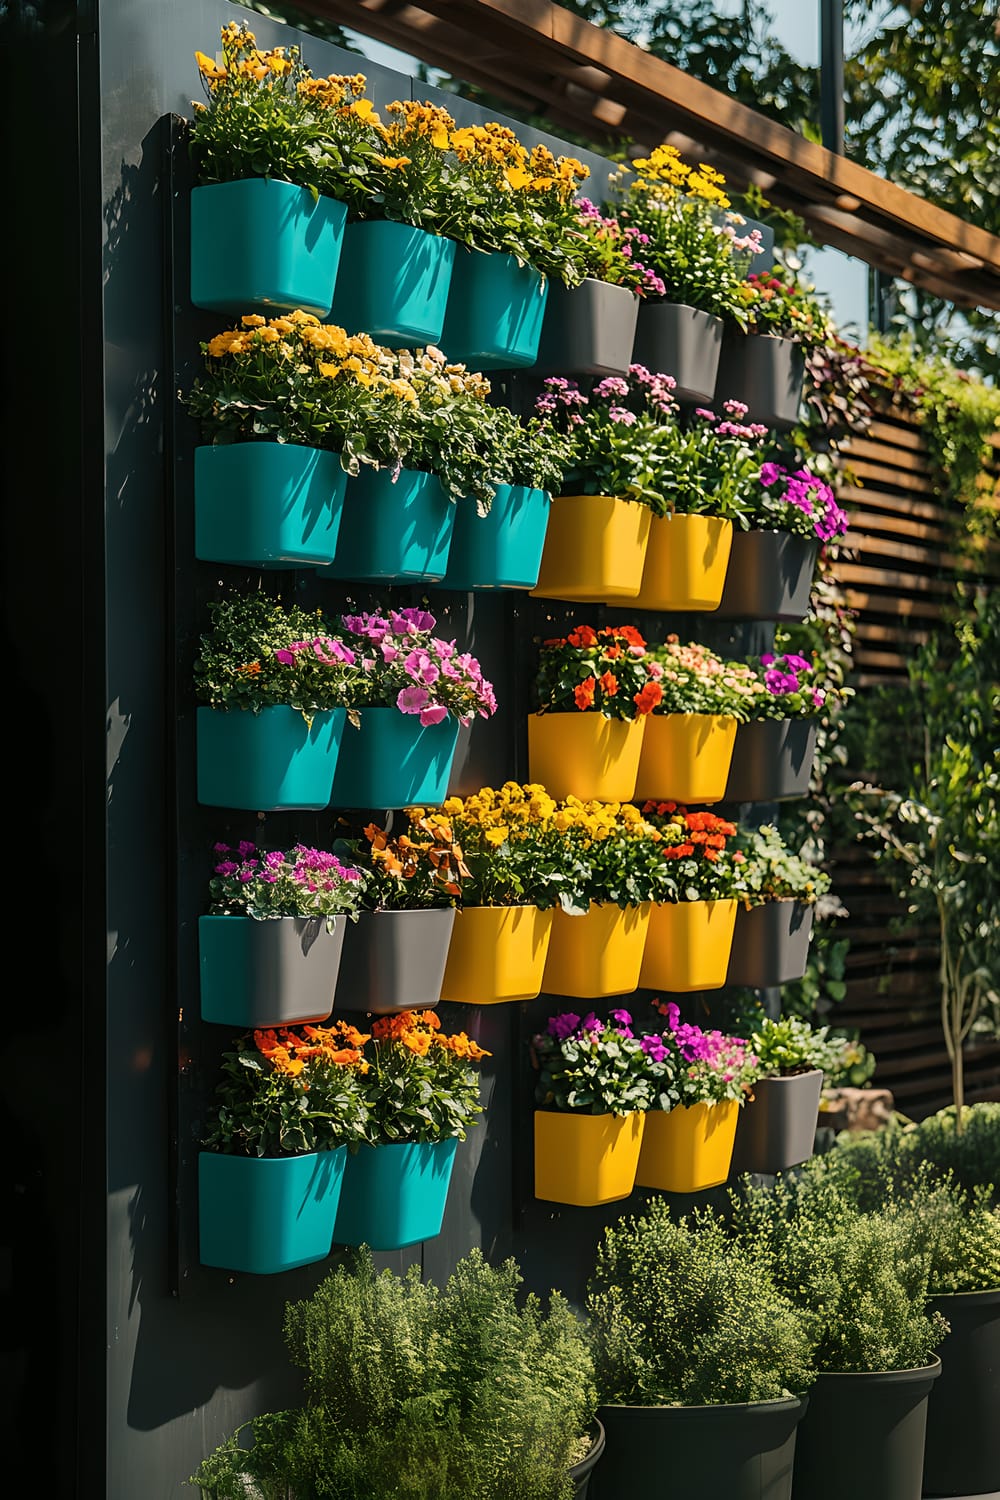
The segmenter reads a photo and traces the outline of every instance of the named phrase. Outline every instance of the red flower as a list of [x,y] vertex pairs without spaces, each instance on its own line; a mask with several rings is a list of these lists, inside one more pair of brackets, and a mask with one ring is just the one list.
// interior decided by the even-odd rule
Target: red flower
[[585,648],[593,646],[597,643],[597,635],[593,628],[587,625],[581,625],[574,628],[567,638],[567,643],[572,646],[580,648]]
[[608,697],[616,695],[618,691],[618,680],[611,671],[605,671],[599,679],[601,688]]
[[640,716],[648,714],[655,708],[662,699],[663,691],[659,683],[647,682],[639,692],[632,697]]
[[574,698],[578,709],[585,710],[592,707],[596,685],[595,677],[591,676],[574,687]]

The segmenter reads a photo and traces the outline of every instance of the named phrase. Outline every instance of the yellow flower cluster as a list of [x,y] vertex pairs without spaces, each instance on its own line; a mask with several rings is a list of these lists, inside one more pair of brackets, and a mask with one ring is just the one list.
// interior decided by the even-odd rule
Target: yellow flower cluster
[[407,808],[408,816],[451,822],[457,829],[474,828],[482,834],[486,843],[496,846],[545,833],[565,834],[575,831],[582,834],[586,842],[596,842],[621,834],[659,841],[662,836],[659,830],[645,820],[635,803],[584,801],[572,796],[558,803],[541,784],[508,781],[498,789],[485,787],[467,798],[450,797],[438,813],[427,813],[421,808]]
[[427,137],[434,148],[443,152],[449,149],[455,122],[451,115],[442,107],[416,101],[395,101],[387,106],[386,113],[393,118],[389,124],[377,124],[378,133],[388,147],[396,150],[419,137]]
[[667,144],[661,144],[648,157],[635,159],[630,169],[639,174],[631,185],[629,190],[645,194],[654,199],[667,200],[678,193],[697,198],[723,209],[730,207],[730,200],[725,192],[725,177],[707,164],[701,163],[695,168],[684,162],[678,150]]

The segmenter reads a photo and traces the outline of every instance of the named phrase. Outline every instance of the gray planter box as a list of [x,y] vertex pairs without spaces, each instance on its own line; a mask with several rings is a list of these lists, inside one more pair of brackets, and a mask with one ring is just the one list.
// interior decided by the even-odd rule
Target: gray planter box
[[716,388],[724,326],[722,320],[704,311],[680,304],[643,300],[639,308],[633,350],[633,362],[643,365],[654,374],[671,375],[677,383],[674,394],[679,402],[705,404],[712,401]]
[[244,1029],[294,1025],[327,1020],[332,1011],[348,918],[336,917],[332,933],[327,930],[325,919],[278,918],[268,919],[221,915],[198,918],[201,1010],[202,1020]]
[[336,1009],[382,1014],[435,1007],[439,1001],[455,914],[454,908],[425,910],[364,912],[346,935],[336,991]]
[[750,802],[775,802],[804,796],[808,793],[816,748],[818,728],[815,720],[801,719],[758,720],[738,725],[724,799],[727,803]]
[[720,618],[794,622],[802,620],[808,610],[818,554],[819,542],[785,531],[757,530],[743,531],[735,527],[723,593],[715,615]]
[[749,910],[742,906],[738,909],[726,980],[727,985],[760,989],[778,986],[800,978],[805,971],[814,914],[814,905],[790,899],[773,900]]
[[640,303],[638,296],[626,288],[587,278],[579,287],[571,289],[552,279],[550,283],[537,357],[531,368],[531,375],[625,375],[632,361],[633,343]]
[[819,1373],[810,1389],[807,1412],[798,1430],[793,1473],[793,1500],[844,1500],[844,1470],[831,1451],[831,1434],[850,1434],[851,1500],[918,1500],[922,1493],[922,1474],[929,1400],[934,1382],[942,1373],[942,1361],[936,1354],[930,1366],[877,1372]]
[[793,427],[798,420],[805,373],[805,359],[801,347],[793,340],[765,334],[746,334],[732,325],[726,327],[719,361],[715,389],[715,402],[720,408],[725,400],[736,399],[748,406],[748,420],[765,424],[769,428],[780,431]]
[[803,1162],[813,1155],[823,1077],[822,1071],[817,1069],[808,1073],[761,1079],[754,1086],[754,1098],[740,1109],[738,1120],[730,1176],[737,1176],[745,1173],[775,1175]]

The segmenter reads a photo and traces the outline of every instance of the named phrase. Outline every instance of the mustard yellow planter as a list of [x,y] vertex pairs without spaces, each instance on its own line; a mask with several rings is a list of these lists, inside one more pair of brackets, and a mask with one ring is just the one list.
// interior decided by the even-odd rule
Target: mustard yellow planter
[[677,1106],[668,1112],[652,1110],[646,1114],[635,1181],[637,1186],[679,1193],[697,1192],[724,1183],[729,1177],[740,1105],[737,1100],[725,1100],[713,1104],[701,1103],[690,1106]]
[[676,992],[685,992],[720,988],[725,985],[737,914],[736,899],[653,904],[639,982],[640,987]]
[[671,800],[690,805],[710,804],[724,800],[731,765],[738,721],[730,715],[655,713],[647,719],[634,794],[635,800]]
[[635,600],[638,609],[680,612],[716,610],[720,605],[732,548],[733,526],[732,521],[701,515],[675,515],[652,518],[641,585]]
[[441,990],[441,1000],[479,1005],[534,999],[540,992],[554,913],[531,905],[518,906],[485,906],[460,908],[456,913]]
[[580,1114],[537,1110],[534,1116],[534,1195],[537,1199],[580,1206],[593,1206],[626,1198],[633,1190],[645,1123],[649,1116],[637,1111],[625,1116]]
[[634,795],[645,730],[650,715],[629,721],[610,719],[596,711],[571,710],[530,715],[528,719],[528,745],[529,781],[542,785],[557,801],[573,795],[582,800],[629,801]]
[[532,596],[587,602],[602,602],[614,599],[635,599],[642,579],[652,514],[647,505],[603,495],[556,496],[552,502],[537,584],[530,592]]
[[555,908],[550,941],[543,976],[542,990],[546,993],[581,998],[594,998],[633,992],[638,986],[651,910],[649,903],[634,907],[621,907],[611,904],[591,903],[587,915],[569,916],[560,908]]

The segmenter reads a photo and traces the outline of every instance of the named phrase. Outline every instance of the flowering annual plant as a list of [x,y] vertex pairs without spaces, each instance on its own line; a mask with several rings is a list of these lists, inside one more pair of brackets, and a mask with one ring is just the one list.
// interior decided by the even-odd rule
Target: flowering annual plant
[[631,1015],[626,1010],[613,1010],[606,1022],[591,1013],[584,1018],[568,1011],[551,1017],[543,1031],[532,1036],[531,1060],[539,1075],[535,1091],[535,1102],[544,1109],[593,1115],[612,1114],[619,1117],[657,1107],[659,1092],[649,1067],[647,1045],[631,1031]]
[[415,807],[406,809],[407,817],[432,829],[448,826],[460,848],[469,873],[462,885],[462,906],[535,905],[544,910],[556,904],[566,881],[564,839],[555,826],[557,804],[541,785],[508,782],[499,788],[484,787],[466,798],[449,797],[438,812]]
[[743,722],[753,717],[753,706],[764,690],[759,678],[748,664],[723,658],[704,645],[696,642],[682,643],[676,634],[669,634],[665,641],[648,647],[648,672],[661,691],[660,701],[653,709],[654,714],[696,714],[729,715]]
[[456,644],[433,634],[437,618],[425,609],[390,610],[387,616],[369,613],[341,616],[341,624],[358,655],[363,681],[357,701],[362,705],[396,707],[402,714],[417,715],[422,726],[437,724],[452,715],[465,726],[476,716],[490,718],[498,707],[492,685],[483,676],[478,660],[457,650]]
[[373,822],[363,829],[363,839],[343,838],[337,841],[338,851],[348,855],[363,871],[361,898],[362,909],[368,911],[408,910],[457,906],[462,892],[462,883],[469,875],[461,848],[456,841],[450,823],[443,819],[414,818],[409,822],[409,831],[394,836]]
[[298,843],[288,850],[264,850],[249,841],[241,841],[234,849],[222,842],[214,844],[214,852],[219,861],[209,882],[210,915],[239,915],[261,920],[282,917],[323,918],[331,931],[336,917],[343,915],[355,920],[362,903],[363,877],[359,870],[342,862],[336,854]]
[[773,271],[748,273],[743,292],[748,321],[747,330],[752,333],[765,334],[791,339],[809,349],[822,347],[830,341],[835,332],[831,317],[816,295],[814,287],[808,286],[788,272],[785,280]]
[[816,1028],[802,1018],[790,1015],[777,1019],[765,1018],[751,1036],[751,1043],[758,1060],[760,1077],[786,1077],[819,1069],[825,1073],[840,1067],[845,1049],[845,1037],[831,1038],[829,1025]]
[[579,625],[563,638],[551,638],[541,642],[534,688],[534,706],[537,713],[553,711],[595,711],[607,718],[634,720],[652,711],[660,701],[661,689],[650,677],[647,664],[646,643],[639,631],[630,626],[607,626],[596,630],[588,625]]
[[308,718],[313,712],[345,706],[351,712],[363,688],[361,669],[354,650],[334,633],[333,628],[321,611],[306,611],[259,592],[209,603],[210,626],[202,635],[193,671],[196,696],[214,709],[259,711],[265,707],[284,704],[301,710]]
[[634,804],[596,801],[583,802],[571,796],[558,805],[552,824],[563,837],[562,886],[559,893],[560,905],[568,915],[586,914],[591,903],[634,907],[659,898],[664,878],[664,838],[654,819],[647,819]]
[[663,1031],[644,1038],[651,1062],[660,1070],[677,1104],[686,1107],[701,1103],[713,1104],[728,1100],[745,1101],[758,1074],[757,1058],[749,1042],[744,1039],[682,1022],[677,1003],[654,1000],[653,1005],[665,1018],[667,1023]]
[[737,832],[737,825],[708,811],[690,811],[674,802],[649,800],[641,808],[642,817],[659,833],[659,865],[652,899],[657,902],[698,901],[734,898],[742,893],[745,854],[729,845],[729,841]]
[[365,1139],[369,1126],[364,1080],[368,1065],[362,1052],[368,1037],[341,1021],[327,1027],[311,1026],[257,1030],[238,1039],[233,1050],[223,1054],[222,1073],[202,1144],[209,1150],[244,1156],[271,1157],[331,1149]]
[[429,1143],[455,1138],[464,1140],[469,1129],[483,1112],[477,1063],[492,1055],[463,1032],[448,1034],[442,1032],[440,1019],[433,1010],[400,1012],[375,1019],[366,1056],[369,1066],[364,1081],[368,1114],[365,1140],[372,1145],[404,1143]]
[[611,285],[625,287],[642,297],[663,297],[666,289],[660,277],[642,263],[642,248],[650,238],[634,226],[625,227],[615,216],[606,214],[588,198],[580,197],[575,201],[578,218],[576,229],[582,240],[581,255],[585,263],[587,276]]
[[796,653],[776,654],[770,652],[750,661],[764,690],[753,700],[752,718],[757,719],[811,718],[818,716],[837,694],[834,685],[827,679],[816,653],[811,660]]
[[818,476],[801,467],[793,471],[775,461],[764,461],[760,467],[758,488],[751,490],[750,524],[757,529],[779,530],[824,542],[845,534],[849,525],[848,515],[838,502],[831,486]]
[[668,513],[708,515],[730,520],[748,530],[757,492],[763,449],[770,432],[763,424],[745,421],[748,411],[746,404],[731,398],[722,403],[723,416],[708,408],[697,408],[689,419],[668,424],[661,434],[659,453],[659,481],[666,498]]
[[802,855],[789,849],[776,826],[765,824],[756,829],[741,832],[734,846],[743,853],[745,861],[742,867],[743,888],[741,897],[746,907],[751,908],[771,901],[791,899],[809,905],[815,904],[831,887],[831,876]]

